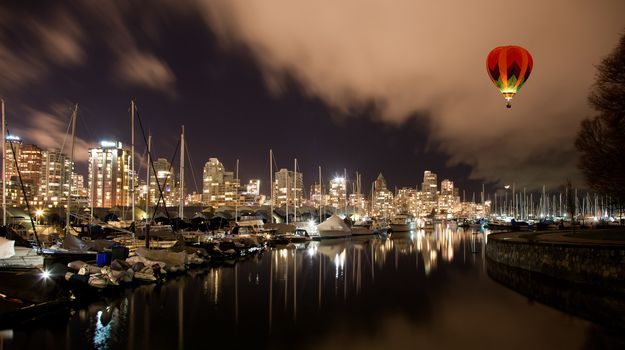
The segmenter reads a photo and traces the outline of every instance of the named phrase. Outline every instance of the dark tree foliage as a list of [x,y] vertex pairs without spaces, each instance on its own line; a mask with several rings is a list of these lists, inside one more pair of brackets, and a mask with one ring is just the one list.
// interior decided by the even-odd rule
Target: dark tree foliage
[[589,97],[590,104],[599,113],[592,119],[586,119],[582,121],[580,130],[575,141],[575,145],[580,154],[579,166],[588,184],[593,190],[611,197],[620,208],[625,202],[625,34],[620,40],[618,45],[610,55],[603,59],[602,63],[597,68],[596,82]]

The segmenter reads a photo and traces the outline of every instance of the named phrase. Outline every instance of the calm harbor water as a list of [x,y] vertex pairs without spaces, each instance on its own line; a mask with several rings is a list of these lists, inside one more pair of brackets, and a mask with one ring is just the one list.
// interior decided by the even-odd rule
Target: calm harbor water
[[225,346],[234,348],[311,349],[504,348],[512,349],[616,347],[623,344],[620,336],[606,330],[600,326],[536,302],[496,282],[488,276],[484,253],[487,234],[467,232],[437,226],[434,230],[400,234],[385,238],[370,236],[312,242],[304,246],[270,249],[250,259],[228,266],[207,268],[159,285],[142,286],[91,304],[67,316],[22,328],[2,331],[0,335],[0,349],[88,349],[189,349]]

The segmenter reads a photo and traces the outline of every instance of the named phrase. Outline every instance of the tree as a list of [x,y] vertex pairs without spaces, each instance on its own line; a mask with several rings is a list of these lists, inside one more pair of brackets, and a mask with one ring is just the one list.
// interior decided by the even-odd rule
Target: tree
[[618,45],[611,54],[605,57],[597,69],[596,81],[589,97],[589,103],[598,114],[592,119],[583,120],[574,145],[580,153],[578,166],[590,188],[600,193],[611,197],[622,213],[622,207],[625,202],[625,34],[620,40]]

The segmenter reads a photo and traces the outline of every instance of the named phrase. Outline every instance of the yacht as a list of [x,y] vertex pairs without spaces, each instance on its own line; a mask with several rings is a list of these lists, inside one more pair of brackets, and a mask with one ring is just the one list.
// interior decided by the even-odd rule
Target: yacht
[[393,232],[405,232],[412,231],[416,229],[416,223],[413,217],[403,214],[399,214],[394,216],[391,220],[390,225],[390,230]]
[[370,235],[374,234],[373,223],[370,221],[363,221],[355,223],[351,228],[351,231],[352,235]]

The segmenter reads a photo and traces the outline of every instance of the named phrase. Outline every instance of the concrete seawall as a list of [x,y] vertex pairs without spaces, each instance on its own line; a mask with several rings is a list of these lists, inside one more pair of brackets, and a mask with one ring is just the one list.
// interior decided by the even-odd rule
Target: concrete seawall
[[625,292],[625,245],[576,244],[525,240],[521,239],[511,239],[505,234],[490,234],[488,238],[488,243],[486,247],[486,256],[495,262],[565,280],[576,283],[589,284],[613,291]]

